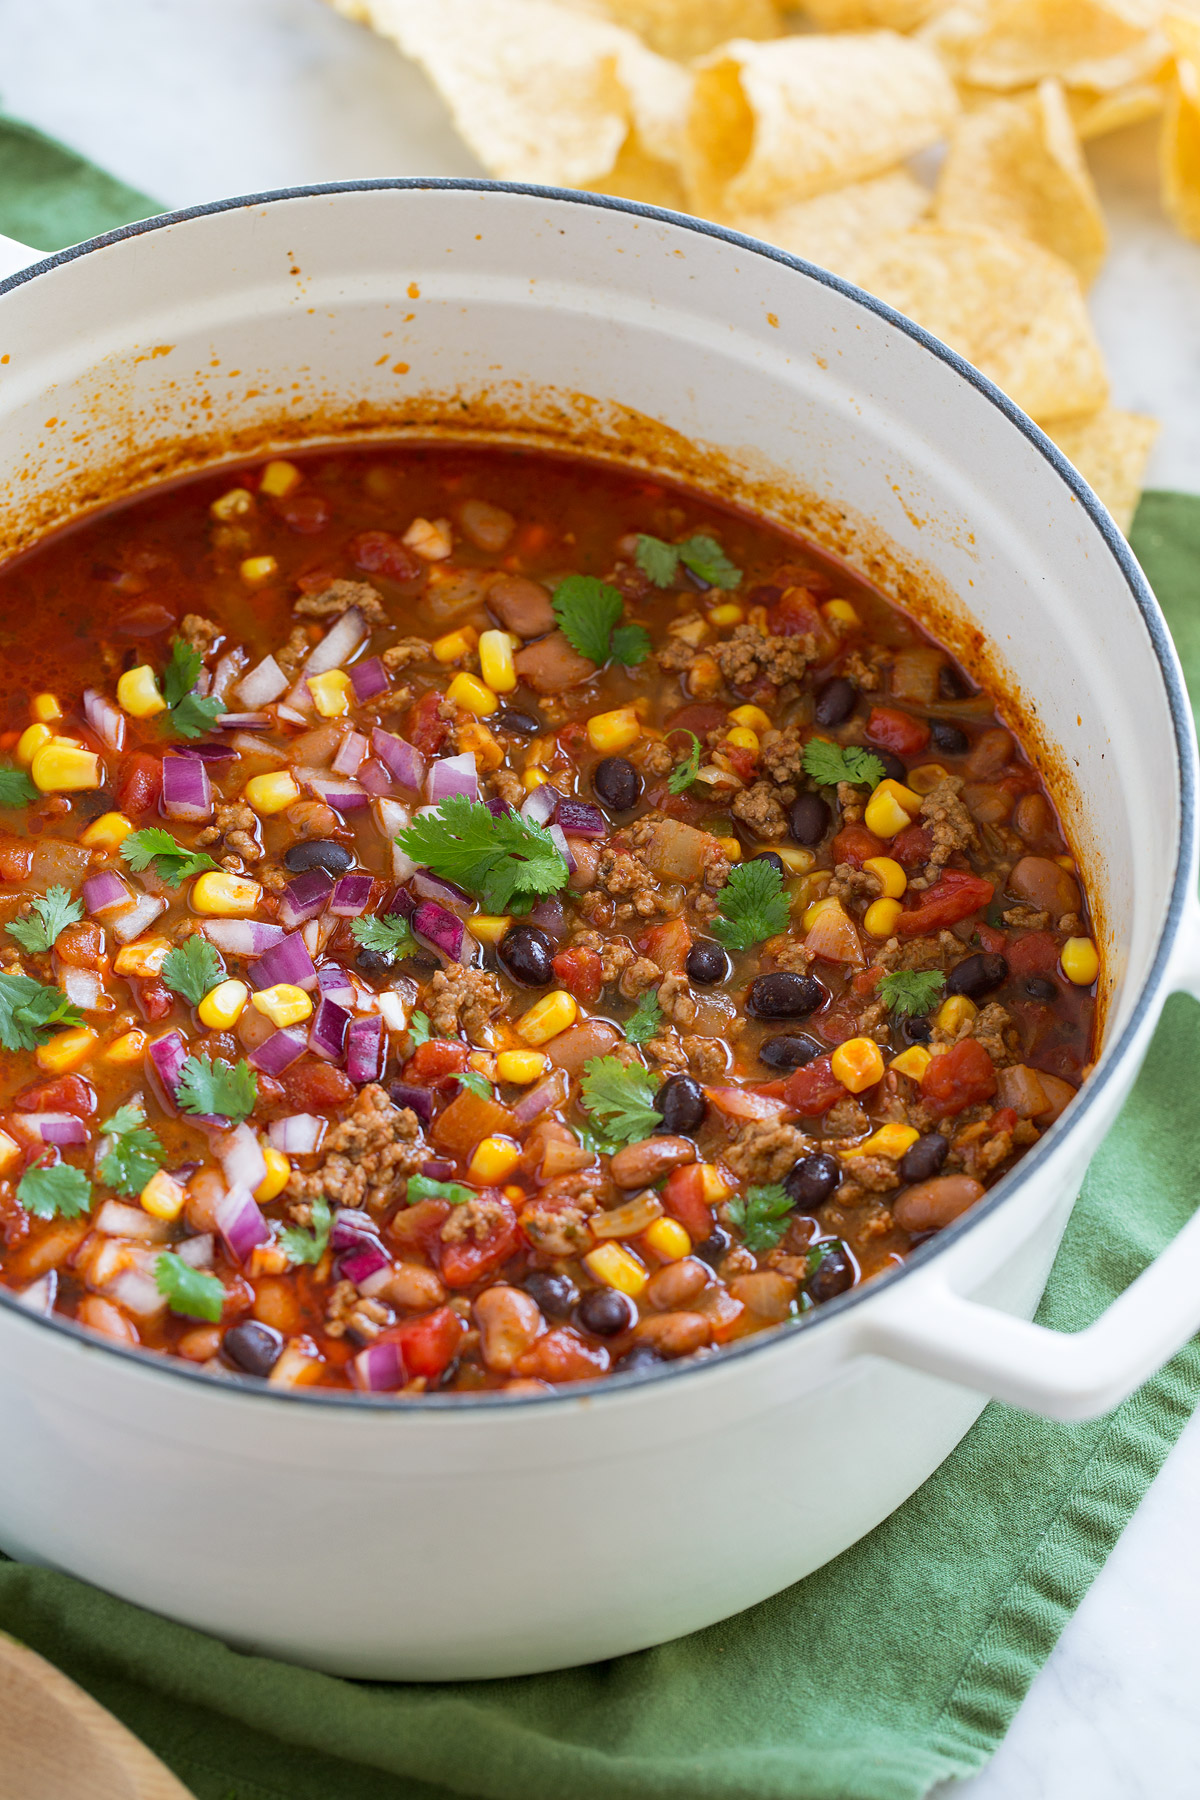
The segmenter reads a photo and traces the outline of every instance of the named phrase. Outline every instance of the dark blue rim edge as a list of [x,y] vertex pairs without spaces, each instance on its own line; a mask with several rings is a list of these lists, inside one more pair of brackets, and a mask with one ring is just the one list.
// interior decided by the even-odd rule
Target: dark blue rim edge
[[766,243],[705,220],[621,198],[577,190],[481,179],[398,177],[315,184],[217,200],[138,221],[54,253],[0,282],[0,296],[89,253],[143,234],[222,212],[292,200],[372,191],[497,192],[543,201],[622,213],[722,241],[776,263],[833,290],[908,336],[979,392],[1040,453],[1079,502],[1121,572],[1143,620],[1162,674],[1174,732],[1180,791],[1180,841],[1170,900],[1151,969],[1121,1037],[1104,1047],[1104,1067],[1089,1079],[1067,1124],[1053,1126],[976,1208],[917,1249],[903,1266],[823,1306],[797,1326],[763,1333],[721,1350],[718,1356],[622,1377],[611,1376],[545,1394],[515,1397],[428,1395],[407,1398],[318,1389],[272,1389],[267,1383],[217,1382],[201,1368],[110,1343],[68,1320],[29,1312],[1,1286],[0,1306],[31,1322],[74,1339],[83,1350],[131,1361],[138,1370],[202,1384],[230,1399],[385,1412],[394,1416],[494,1412],[498,1405],[545,1408],[570,1402],[612,1400],[663,1380],[695,1379],[735,1360],[780,1350],[791,1334],[843,1314],[927,1266],[1006,1201],[1096,1103],[1161,993],[1186,902],[1196,826],[1196,758],[1192,713],[1165,618],[1125,538],[1100,501],[1054,443],[1002,391],[952,349],[882,301],[828,271]]

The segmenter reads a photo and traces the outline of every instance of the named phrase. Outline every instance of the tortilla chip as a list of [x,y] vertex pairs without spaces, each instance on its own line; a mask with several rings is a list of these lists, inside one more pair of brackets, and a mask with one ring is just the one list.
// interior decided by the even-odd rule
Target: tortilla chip
[[1128,533],[1141,491],[1145,466],[1159,429],[1157,420],[1107,407],[1082,418],[1060,420],[1047,432],[1098,495],[1124,533]]
[[1131,83],[1108,94],[1082,89],[1071,90],[1067,98],[1077,135],[1081,141],[1087,141],[1115,130],[1139,123],[1160,113],[1165,105],[1166,87],[1160,80]]
[[822,31],[881,28],[905,32],[921,24],[940,5],[940,0],[804,0],[803,13]]
[[637,34],[650,49],[663,56],[684,61],[703,54],[731,38],[767,39],[778,35],[783,28],[775,0],[558,0],[559,4],[606,19]]
[[507,179],[586,188],[677,207],[684,197],[676,157],[691,86],[687,71],[648,50],[631,32],[539,0],[339,0],[338,5],[386,36],[422,68],[449,107],[459,133],[489,173]]
[[710,217],[727,218],[766,212],[882,172],[941,137],[958,110],[953,86],[936,55],[910,39],[882,31],[859,34],[790,37],[763,44],[737,39],[699,62],[685,136],[684,171],[694,209]]
[[896,170],[867,181],[855,183],[768,214],[750,214],[736,221],[738,229],[836,273],[844,272],[856,256],[884,235],[904,230],[918,222],[930,210],[931,194],[906,171]]
[[1069,86],[1088,88],[1104,93],[1152,78],[1169,56],[1169,44],[1155,27],[1162,0],[963,0],[932,20],[917,35],[946,58],[960,81],[1005,92],[1026,87],[1056,76]]
[[968,359],[1039,422],[1094,411],[1106,402],[1109,382],[1075,272],[1063,260],[1030,241],[985,232],[920,226],[896,235],[855,257],[847,273],[858,283],[916,321]]
[[1024,96],[994,101],[990,106],[961,117],[955,128],[936,190],[934,209],[936,222],[950,229],[985,228],[1030,239],[1068,260],[1086,285],[1096,276],[1107,251],[1107,234],[1097,193],[1083,157],[1060,84],[1048,79]]
[[1181,57],[1176,66],[1176,76],[1169,91],[1160,149],[1160,169],[1164,207],[1180,230],[1200,241],[1200,65]]

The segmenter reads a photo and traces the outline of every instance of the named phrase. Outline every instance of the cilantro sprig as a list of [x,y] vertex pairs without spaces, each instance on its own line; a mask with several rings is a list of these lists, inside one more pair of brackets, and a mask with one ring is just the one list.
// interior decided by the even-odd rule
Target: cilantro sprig
[[639,1045],[648,1041],[656,1036],[661,1027],[662,1017],[655,989],[649,989],[641,997],[634,1012],[625,1024],[626,1041]]
[[744,1197],[730,1201],[727,1210],[730,1221],[740,1230],[746,1248],[759,1254],[775,1248],[783,1237],[794,1202],[780,1183],[750,1187]]
[[417,817],[395,839],[406,855],[438,875],[479,895],[487,912],[495,914],[528,913],[536,898],[557,892],[568,884],[568,865],[548,831],[512,812],[496,818],[483,803],[458,795],[445,800],[437,813]]
[[315,1265],[320,1261],[328,1246],[332,1223],[332,1216],[327,1199],[322,1194],[313,1201],[311,1209],[311,1231],[296,1227],[285,1227],[279,1234],[279,1242],[292,1265]]
[[193,692],[203,666],[202,654],[179,638],[173,638],[171,648],[171,657],[163,673],[162,690],[169,709],[166,720],[169,729],[185,739],[196,739],[209,730],[226,709],[222,701],[213,696],[201,696]]
[[720,898],[720,910],[711,927],[714,936],[728,949],[736,951],[747,950],[786,929],[790,918],[790,907],[779,870],[765,860],[757,859],[734,865]]
[[668,779],[668,788],[670,793],[675,795],[682,794],[698,779],[702,747],[696,734],[688,729],[687,736],[691,738],[691,747],[673,769]]
[[469,1069],[457,1072],[453,1077],[460,1085],[461,1089],[468,1091],[478,1098],[491,1101],[494,1097],[493,1085],[481,1071]]
[[181,1316],[217,1323],[221,1318],[226,1292],[224,1285],[217,1276],[198,1270],[173,1251],[165,1251],[158,1256],[154,1264],[156,1288],[167,1299],[169,1310]]
[[192,1115],[228,1117],[233,1123],[240,1123],[253,1111],[257,1098],[257,1076],[245,1059],[232,1063],[220,1058],[190,1056],[184,1062],[174,1096],[181,1110]]
[[108,1148],[98,1162],[97,1172],[102,1182],[117,1192],[129,1195],[140,1192],[165,1161],[166,1152],[160,1138],[146,1125],[144,1113],[138,1105],[127,1103],[118,1108],[111,1117],[102,1122],[101,1130],[110,1140]]
[[41,1219],[47,1220],[56,1217],[71,1219],[82,1216],[90,1210],[92,1199],[92,1186],[83,1172],[73,1166],[61,1163],[47,1167],[35,1165],[26,1170],[17,1186],[16,1197],[26,1211]]
[[80,1026],[83,1022],[82,1015],[58,988],[44,985],[24,975],[0,974],[0,1046],[9,1051],[36,1049],[54,1028]]
[[442,1181],[417,1174],[409,1177],[407,1184],[407,1198],[409,1204],[422,1200],[435,1199],[445,1200],[455,1205],[465,1203],[478,1197],[477,1190],[460,1183]]
[[835,786],[842,782],[874,788],[885,778],[885,768],[879,758],[858,746],[843,747],[819,738],[813,738],[806,744],[802,760],[804,771],[822,786]]
[[185,881],[207,870],[214,870],[219,866],[207,853],[188,849],[177,842],[164,828],[150,827],[127,835],[120,844],[120,856],[134,872],[142,872],[152,865],[158,877],[171,887],[178,887]]
[[881,978],[876,991],[890,1011],[901,1017],[921,1016],[929,1012],[941,998],[946,982],[945,974],[940,971],[897,970],[886,974]]
[[39,798],[39,791],[26,773],[21,770],[4,767],[0,769],[0,810],[14,809],[27,807]]
[[414,1048],[431,1040],[433,1034],[430,1020],[427,1014],[420,1010],[416,1010],[411,1014],[408,1024],[408,1031]]
[[81,921],[84,909],[82,903],[73,898],[64,886],[51,886],[46,895],[32,899],[30,916],[11,920],[5,929],[27,952],[36,953],[50,950],[65,926]]
[[704,534],[696,534],[679,543],[669,543],[651,535],[643,534],[638,537],[635,557],[638,565],[656,586],[664,589],[674,584],[680,562],[709,586],[727,590],[735,588],[741,583],[742,573],[726,556],[720,545],[712,538]]
[[414,942],[408,921],[399,914],[382,914],[355,918],[351,922],[352,934],[361,947],[392,955],[399,950],[410,948]]
[[662,1116],[653,1103],[659,1079],[641,1064],[626,1065],[613,1056],[591,1058],[586,1064],[581,1087],[581,1102],[586,1111],[601,1124],[606,1138],[617,1143],[633,1143],[650,1136],[662,1124]]
[[222,960],[212,944],[198,933],[186,940],[184,944],[173,949],[164,958],[161,973],[165,985],[194,1006],[198,1006],[208,993],[223,981],[225,970]]
[[652,643],[649,634],[641,624],[621,624],[625,603],[618,590],[593,576],[571,575],[558,584],[552,597],[552,608],[562,630],[574,648],[600,667],[611,660],[630,666],[640,665],[649,653]]

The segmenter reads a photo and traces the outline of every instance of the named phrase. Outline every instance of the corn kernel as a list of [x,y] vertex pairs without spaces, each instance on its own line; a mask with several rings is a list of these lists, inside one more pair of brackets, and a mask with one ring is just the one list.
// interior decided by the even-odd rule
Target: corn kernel
[[542,771],[536,768],[528,768],[523,771],[521,779],[526,791],[531,793],[541,786],[547,784],[547,777]]
[[19,1146],[7,1133],[0,1131],[0,1176],[8,1173],[23,1157],[24,1153]]
[[945,998],[934,1017],[934,1026],[948,1033],[957,1033],[962,1026],[975,1018],[978,1010],[974,1003],[966,995],[956,994]]
[[465,672],[460,672],[451,682],[447,690],[446,699],[478,717],[486,716],[497,710],[499,703],[495,694],[475,677]]
[[134,829],[132,822],[119,812],[107,812],[91,822],[81,835],[81,843],[90,848],[116,849]]
[[431,650],[436,660],[447,666],[468,657],[479,642],[478,634],[472,626],[465,626],[442,636],[432,643]]
[[748,728],[760,734],[772,728],[772,721],[762,708],[752,704],[745,704],[729,712],[729,719],[732,724]]
[[696,648],[710,636],[710,626],[706,620],[697,616],[693,618],[676,619],[670,627],[670,635],[673,640],[685,642],[692,648]]
[[273,1146],[264,1143],[261,1148],[268,1172],[254,1191],[254,1198],[261,1203],[275,1199],[282,1193],[288,1182],[292,1166],[288,1157]]
[[851,603],[844,599],[833,599],[821,607],[822,616],[837,631],[853,629],[861,623],[859,615]]
[[119,976],[152,977],[160,973],[166,957],[173,947],[169,939],[160,935],[136,940],[123,946],[117,953],[114,963],[114,972]]
[[118,705],[130,716],[138,718],[152,717],[166,709],[166,702],[159,688],[154,670],[148,665],[140,665],[123,673],[118,679],[116,692]]
[[243,486],[229,490],[212,502],[209,509],[211,516],[222,522],[227,522],[240,517],[244,517],[255,510],[255,496]]
[[97,1032],[84,1028],[63,1030],[37,1049],[36,1058],[38,1065],[49,1073],[62,1074],[77,1068],[89,1060],[98,1042]]
[[174,1221],[182,1213],[186,1198],[186,1190],[164,1170],[160,1169],[149,1179],[138,1197],[142,1208],[154,1217],[166,1221]]
[[402,537],[402,542],[424,560],[433,562],[445,560],[452,554],[453,542],[449,521],[444,519],[432,521],[417,516]]
[[498,693],[511,692],[517,685],[517,678],[512,647],[507,633],[497,630],[486,630],[479,638],[479,652],[482,678],[489,688]]
[[222,982],[202,998],[197,1010],[200,1021],[211,1030],[224,1030],[233,1026],[241,1015],[250,996],[247,984],[239,980],[231,979]]
[[515,1169],[521,1159],[521,1148],[514,1142],[501,1136],[487,1136],[477,1146],[469,1163],[468,1174],[476,1180],[489,1184],[499,1183]]
[[52,723],[62,718],[62,709],[56,696],[48,692],[42,692],[34,696],[31,707],[35,722]]
[[468,919],[468,926],[472,936],[482,942],[494,945],[503,937],[511,922],[511,916],[475,914]]
[[1076,869],[1075,859],[1071,856],[1065,854],[1054,857],[1055,862],[1070,873],[1074,873]]
[[588,1252],[581,1260],[595,1279],[632,1297],[639,1295],[647,1285],[649,1277],[645,1267],[633,1253],[617,1242],[609,1241]]
[[268,1275],[279,1275],[285,1273],[289,1265],[287,1253],[281,1245],[274,1243],[261,1243],[253,1246],[246,1272],[252,1281]]
[[750,606],[747,617],[748,622],[755,625],[761,630],[766,631],[768,623],[768,610],[765,605]]
[[306,677],[306,682],[318,713],[325,718],[341,717],[348,713],[352,702],[353,690],[350,678],[344,670],[334,669],[315,676]]
[[878,940],[887,940],[892,934],[903,909],[898,900],[890,898],[880,898],[872,903],[867,909],[863,918],[863,925],[868,935]]
[[190,903],[193,910],[204,915],[222,917],[245,917],[255,913],[261,901],[262,890],[258,882],[219,871],[208,871],[198,877],[191,890]]
[[493,1082],[496,1078],[495,1071],[495,1059],[493,1055],[484,1051],[471,1051],[468,1056],[468,1068],[484,1075],[489,1082]]
[[472,719],[459,730],[457,740],[459,752],[471,752],[475,756],[477,773],[491,773],[500,767],[504,760],[504,753],[500,745],[480,719]]
[[1090,986],[1096,981],[1099,973],[1099,957],[1092,939],[1081,937],[1071,937],[1064,944],[1061,953],[1061,964],[1064,975],[1075,985]]
[[593,749],[611,754],[626,749],[638,740],[642,733],[641,721],[633,708],[628,706],[607,712],[592,715],[587,722],[587,736]]
[[920,1133],[913,1127],[898,1123],[889,1123],[880,1127],[866,1138],[842,1153],[844,1157],[863,1155],[882,1156],[897,1160],[916,1142]]
[[757,733],[749,728],[737,726],[727,732],[725,741],[732,746],[758,753],[760,746],[760,741]]
[[311,1016],[313,1008],[311,999],[303,989],[288,983],[279,983],[251,995],[251,1005],[266,1017],[279,1029],[299,1023]]
[[929,1048],[919,1045],[914,1045],[892,1059],[889,1067],[894,1070],[919,1083],[932,1059]]
[[106,1047],[104,1053],[106,1059],[121,1065],[131,1064],[139,1060],[144,1056],[149,1040],[147,1034],[139,1029],[134,1029],[111,1041]]
[[736,602],[725,602],[713,607],[708,614],[709,622],[719,628],[740,624],[745,618],[744,608]]
[[906,828],[920,811],[920,797],[902,784],[891,779],[885,779],[875,789],[868,800],[864,815],[864,823],[878,837],[891,838]]
[[803,911],[803,919],[807,921],[809,911],[823,898],[833,874],[832,870],[814,869],[797,881],[795,898],[796,906]]
[[836,897],[829,896],[820,898],[808,904],[803,914],[802,921],[805,932],[810,931],[817,920],[822,914],[840,903]]
[[283,498],[302,481],[301,471],[292,463],[285,460],[271,460],[265,465],[260,480],[259,491],[272,498]]
[[642,1242],[665,1262],[678,1261],[690,1254],[692,1247],[691,1238],[682,1224],[670,1217],[663,1217],[654,1221],[642,1234]]
[[831,1057],[831,1068],[835,1078],[852,1093],[863,1092],[881,1079],[884,1073],[883,1059],[879,1046],[871,1039],[860,1037],[847,1040],[833,1051]]
[[734,1191],[733,1185],[728,1181],[718,1165],[707,1163],[699,1164],[705,1201],[710,1205],[716,1205],[728,1198]]
[[578,1007],[574,997],[560,988],[551,992],[535,1003],[516,1023],[516,1034],[527,1044],[536,1046],[549,1041],[574,1024],[578,1017]]
[[30,770],[32,781],[44,793],[89,790],[102,786],[102,777],[99,756],[77,745],[49,743],[40,747],[34,755]]
[[909,770],[906,779],[906,783],[912,791],[923,797],[948,778],[948,772],[944,766],[936,763],[926,763]]
[[892,858],[883,856],[866,859],[863,864],[863,868],[872,872],[882,883],[882,898],[891,899],[898,899],[905,893],[907,886],[907,875],[902,866]]
[[532,1050],[514,1050],[500,1052],[496,1058],[497,1077],[500,1081],[516,1085],[528,1085],[538,1080],[548,1065],[548,1059],[543,1053]]
[[253,776],[246,783],[241,796],[259,815],[270,816],[280,812],[300,798],[300,789],[291,774],[286,771],[278,771]]
[[18,740],[16,748],[16,758],[20,764],[27,767],[32,763],[34,756],[39,749],[50,742],[53,735],[46,723],[35,723],[26,728]]
[[247,586],[256,587],[265,585],[274,579],[278,572],[277,560],[271,555],[260,555],[244,559],[239,566],[239,573],[242,580]]
[[805,875],[811,870],[815,861],[815,856],[812,851],[795,845],[775,845],[772,850],[784,864],[786,870],[793,875]]
[[518,1184],[508,1184],[502,1190],[505,1198],[515,1204],[519,1204],[527,1198],[526,1190]]

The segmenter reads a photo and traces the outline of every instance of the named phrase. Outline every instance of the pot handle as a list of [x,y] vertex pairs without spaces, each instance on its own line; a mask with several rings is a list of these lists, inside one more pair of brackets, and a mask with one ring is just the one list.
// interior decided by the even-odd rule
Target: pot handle
[[11,238],[0,236],[0,280],[5,280],[31,265],[44,259],[48,252],[34,249]]
[[[902,1286],[868,1310],[862,1348],[1052,1419],[1072,1421],[1097,1417],[1118,1405],[1170,1359],[1200,1327],[1200,1209],[1158,1257],[1089,1329],[1064,1334],[954,1294],[936,1267]],[[1200,1001],[1200,906],[1193,895],[1181,926],[1177,963],[1167,991],[1187,991]]]

